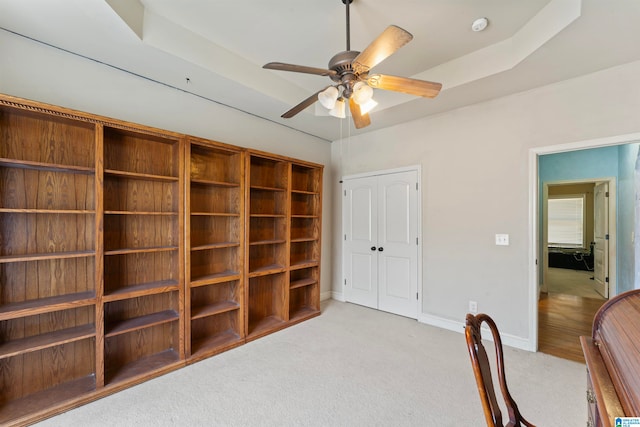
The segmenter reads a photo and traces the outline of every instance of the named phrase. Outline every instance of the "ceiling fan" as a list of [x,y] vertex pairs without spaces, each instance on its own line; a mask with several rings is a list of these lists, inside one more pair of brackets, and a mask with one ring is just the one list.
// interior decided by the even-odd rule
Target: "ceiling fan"
[[350,50],[350,27],[349,6],[354,0],[341,0],[346,7],[346,51],[339,52],[330,59],[327,69],[276,62],[267,63],[262,67],[268,69],[305,73],[330,77],[335,84],[328,86],[312,95],[282,115],[283,118],[291,118],[317,101],[330,110],[331,115],[344,118],[344,106],[347,99],[355,127],[359,129],[371,124],[368,112],[374,103],[371,98],[374,88],[399,92],[430,98],[437,96],[442,87],[441,83],[381,74],[370,74],[371,69],[414,38],[409,32],[395,25],[390,25],[362,52]]

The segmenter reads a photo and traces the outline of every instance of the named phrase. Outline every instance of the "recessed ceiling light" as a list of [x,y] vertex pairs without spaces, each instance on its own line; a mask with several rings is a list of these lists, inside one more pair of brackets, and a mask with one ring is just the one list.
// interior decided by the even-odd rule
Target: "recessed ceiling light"
[[475,20],[472,24],[471,29],[475,32],[479,32],[485,30],[488,25],[488,19],[484,17]]

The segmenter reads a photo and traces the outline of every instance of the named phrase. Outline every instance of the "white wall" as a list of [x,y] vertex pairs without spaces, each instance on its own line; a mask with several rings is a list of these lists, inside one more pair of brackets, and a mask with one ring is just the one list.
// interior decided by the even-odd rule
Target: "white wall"
[[[640,61],[568,81],[328,144],[319,139],[70,54],[0,30],[0,92],[129,121],[204,137],[240,146],[249,147],[325,164],[323,220],[322,291],[325,296],[332,290],[338,297],[342,291],[341,261],[340,176],[417,164],[422,164],[423,218],[423,248],[422,319],[436,323],[462,323],[469,299],[477,300],[479,309],[493,315],[503,332],[517,339],[530,340],[528,287],[529,215],[529,149],[640,131]],[[495,247],[494,233],[510,233],[511,246]]]
[[[533,336],[530,309],[536,305],[529,296],[529,253],[532,243],[529,239],[531,208],[529,198],[529,155],[532,148],[564,144],[640,131],[640,61],[582,77],[388,128],[334,142],[332,148],[332,159],[336,176],[340,176],[418,164],[422,165],[423,258],[422,321],[460,329],[470,300],[477,300],[479,310],[493,316],[503,333],[528,349]],[[340,191],[334,191],[334,295],[341,296]],[[495,246],[495,233],[509,233],[510,247]]]
[[617,287],[618,293],[635,288],[636,257],[634,244],[635,236],[635,202],[636,198],[635,177],[635,166],[638,156],[638,151],[640,144],[636,142],[620,146],[618,152],[618,158],[619,170],[617,188],[617,213],[618,219],[616,240],[618,245],[617,254],[618,265],[617,278]]
[[323,203],[323,241],[321,291],[326,298],[330,295],[332,271],[330,251],[332,199],[330,192],[331,173],[330,162],[330,144],[322,140],[277,124],[194,96],[113,68],[24,38],[4,31],[0,31],[0,92],[6,94],[169,130],[203,137],[239,146],[253,148],[326,165],[323,184],[329,190],[325,193]]

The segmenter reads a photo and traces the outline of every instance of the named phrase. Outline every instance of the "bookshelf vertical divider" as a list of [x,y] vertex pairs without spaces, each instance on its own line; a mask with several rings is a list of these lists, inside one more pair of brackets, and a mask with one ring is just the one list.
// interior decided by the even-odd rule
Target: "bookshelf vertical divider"
[[[96,205],[95,226],[95,248],[96,252],[95,261],[95,286],[96,290],[95,321],[96,328],[95,353],[95,383],[96,389],[100,389],[104,387],[105,382],[104,373],[104,334],[99,332],[104,330],[104,310],[103,305],[104,283],[104,252],[103,248],[104,232],[104,224],[102,212],[104,211],[103,195],[104,183],[104,169],[103,156],[95,155],[95,201]],[[95,153],[102,153],[104,149],[103,131],[104,131],[102,123],[96,123],[95,146]]]

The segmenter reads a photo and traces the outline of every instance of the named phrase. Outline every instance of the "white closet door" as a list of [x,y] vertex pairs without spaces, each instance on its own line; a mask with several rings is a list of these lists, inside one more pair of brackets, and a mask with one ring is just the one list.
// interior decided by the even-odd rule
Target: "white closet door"
[[408,317],[417,318],[417,216],[417,175],[415,171],[406,172],[379,176],[378,181],[379,194],[378,249],[378,284],[379,288],[378,309]]
[[407,171],[345,180],[344,191],[343,221],[345,234],[344,249],[345,299],[350,302],[408,317],[417,318],[418,308],[418,208],[417,171]]
[[345,198],[344,217],[345,231],[344,254],[344,272],[346,281],[345,296],[347,301],[377,309],[378,303],[377,242],[377,197],[378,191],[376,177],[345,181]]

